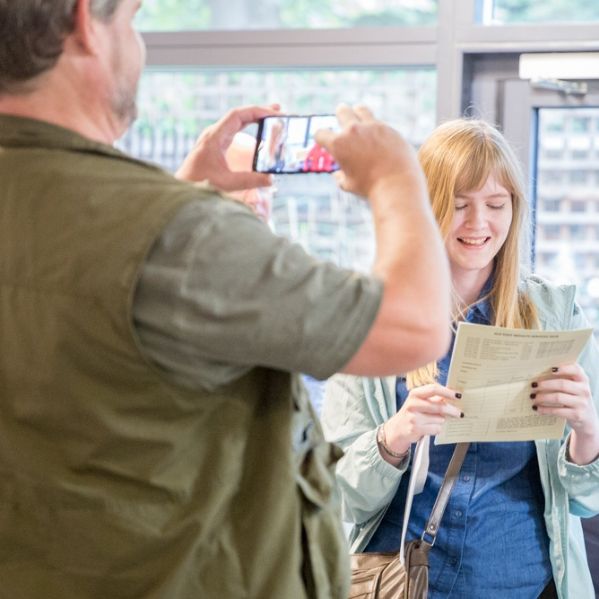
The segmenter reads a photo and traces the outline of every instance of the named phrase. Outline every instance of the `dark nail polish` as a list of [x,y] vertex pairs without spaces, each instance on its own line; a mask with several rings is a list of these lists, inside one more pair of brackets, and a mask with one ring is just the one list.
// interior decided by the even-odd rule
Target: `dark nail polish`
[[538,383],[536,382],[532,382],[531,385],[532,388],[536,388],[538,387]]
[[554,373],[558,372],[558,367],[553,367],[552,366],[551,371]]
[[533,405],[532,408],[535,412],[536,411],[538,410],[538,407],[535,405]]
[[465,416],[466,415],[462,412],[461,411],[460,418],[464,418]]
[[458,392],[457,393],[456,391],[455,396],[457,399],[461,399],[462,398],[462,394]]
[[534,393],[530,394],[530,399],[535,399],[536,395],[537,394]]

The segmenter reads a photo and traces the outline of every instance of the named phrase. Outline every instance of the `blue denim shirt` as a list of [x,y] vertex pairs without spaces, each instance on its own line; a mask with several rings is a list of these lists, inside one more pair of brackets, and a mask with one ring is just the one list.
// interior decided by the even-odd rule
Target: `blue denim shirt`
[[[430,554],[430,599],[453,597],[467,599],[489,597],[496,599],[536,599],[552,577],[548,539],[543,519],[544,502],[534,442],[512,442],[508,443],[471,443],[445,512],[435,544]],[[429,516],[455,445],[431,445],[429,473],[424,491],[415,496],[408,531],[408,539],[419,538]],[[365,551],[395,551],[399,546],[408,479],[405,475],[386,514],[367,546]],[[478,324],[488,324],[492,321],[489,303],[483,300],[471,308],[465,321]],[[409,396],[404,377],[398,377],[396,385],[397,410]],[[445,385],[451,356],[451,349],[439,365],[439,382]],[[489,280],[481,295],[485,295],[491,284]],[[507,530],[509,534],[497,532]]]

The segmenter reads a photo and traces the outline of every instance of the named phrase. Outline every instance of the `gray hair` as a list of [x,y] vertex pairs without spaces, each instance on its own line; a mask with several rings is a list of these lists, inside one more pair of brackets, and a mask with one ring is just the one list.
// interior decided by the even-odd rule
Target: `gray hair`
[[[76,4],[77,0],[0,0],[0,94],[23,93],[31,89],[33,80],[39,75],[49,70],[57,63],[63,50],[64,39],[73,31]],[[122,0],[89,0],[91,13],[96,18],[107,22],[111,19]]]

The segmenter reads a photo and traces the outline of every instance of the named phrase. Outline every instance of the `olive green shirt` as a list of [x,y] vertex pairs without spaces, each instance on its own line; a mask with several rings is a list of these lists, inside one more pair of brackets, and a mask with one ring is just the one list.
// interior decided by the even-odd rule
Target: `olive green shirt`
[[381,285],[378,281],[310,258],[299,245],[274,235],[244,206],[216,195],[201,202],[191,202],[182,207],[164,229],[143,265],[133,304],[133,317],[144,353],[162,368],[173,381],[188,388],[214,389],[239,377],[258,365],[309,374],[316,378],[326,378],[341,369],[353,355],[371,324],[379,299]]
[[[67,130],[32,120],[0,116],[0,339],[0,596],[37,599],[138,598],[342,598],[347,590],[346,550],[338,519],[332,470],[339,451],[325,442],[295,371],[306,371],[322,377],[339,368],[358,349],[379,307],[380,283],[315,261],[291,244],[272,235],[246,209]],[[172,365],[187,361],[178,355],[167,361],[171,339],[174,347],[194,346],[183,370]],[[196,223],[187,234],[170,236],[187,217]],[[203,372],[193,383],[188,373]]]

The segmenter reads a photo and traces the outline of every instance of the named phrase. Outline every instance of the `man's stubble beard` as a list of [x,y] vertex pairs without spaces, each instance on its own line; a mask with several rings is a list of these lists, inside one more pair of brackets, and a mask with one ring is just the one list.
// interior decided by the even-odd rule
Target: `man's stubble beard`
[[121,47],[115,47],[112,61],[113,69],[117,76],[116,88],[111,99],[111,107],[113,115],[117,119],[121,126],[121,135],[125,132],[136,119],[138,115],[137,95],[141,76],[141,68],[133,75],[129,74],[126,67],[127,63],[123,58],[124,54]]
[[123,132],[127,130],[136,119],[138,115],[137,95],[138,89],[138,81],[133,88],[122,86],[117,90],[112,99],[112,111],[115,116],[122,125]]

